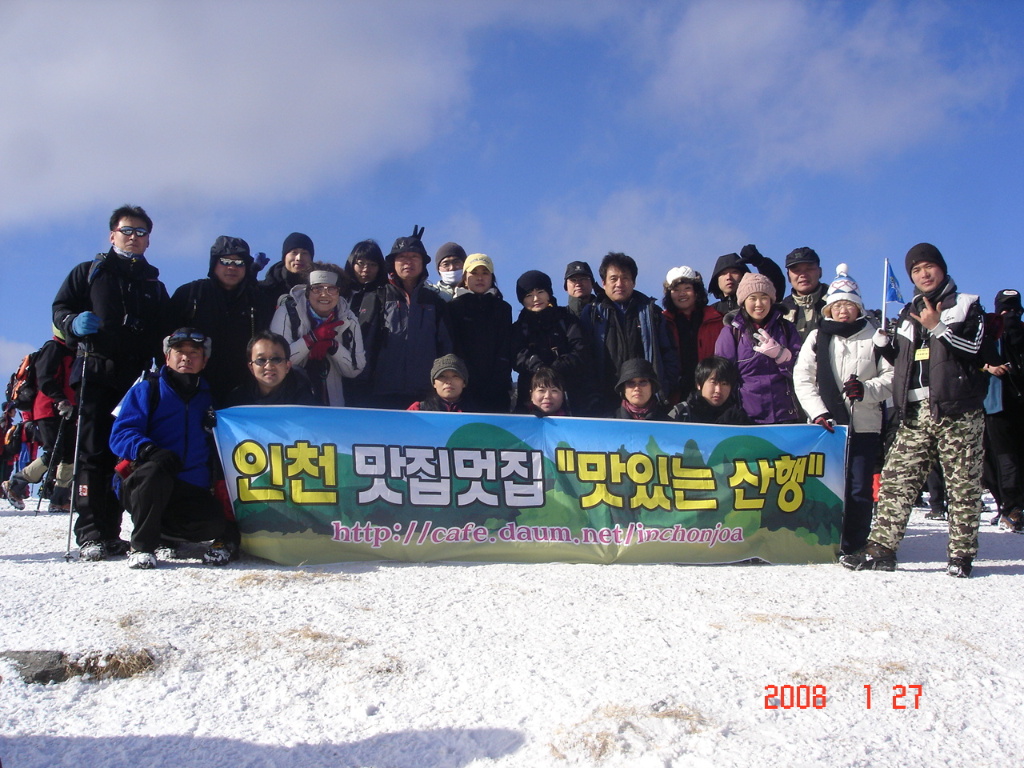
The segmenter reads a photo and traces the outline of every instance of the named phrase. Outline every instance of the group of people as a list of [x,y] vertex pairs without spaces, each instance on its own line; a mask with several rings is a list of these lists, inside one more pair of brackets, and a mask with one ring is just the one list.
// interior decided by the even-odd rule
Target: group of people
[[[693,266],[674,266],[664,278],[661,303],[637,290],[638,264],[626,253],[607,253],[595,275],[587,261],[570,261],[562,278],[567,304],[559,305],[550,275],[533,269],[515,282],[518,318],[500,291],[493,258],[448,241],[433,254],[439,279],[430,281],[422,227],[395,240],[387,256],[373,239],[357,243],[343,266],[315,259],[314,241],[302,232],[285,237],[281,257],[260,281],[262,263],[240,237],[218,237],[211,248],[208,276],[168,293],[145,256],[154,224],[142,208],[122,205],[110,217],[110,250],[72,269],[53,302],[54,344],[78,358],[60,391],[50,394],[48,419],[77,415],[79,445],[75,529],[81,559],[93,561],[128,552],[131,567],[151,568],[180,541],[211,540],[205,562],[222,565],[237,556],[239,539],[206,436],[210,409],[249,404],[288,404],[619,418],[723,424],[845,424],[849,429],[846,501],[841,563],[852,570],[892,570],[914,499],[927,472],[938,458],[948,479],[950,531],[948,573],[967,577],[976,554],[986,419],[1003,524],[1021,530],[1020,434],[1010,426],[1022,409],[1020,295],[1004,290],[987,320],[977,297],[959,292],[938,249],[924,242],[908,251],[904,264],[917,294],[888,330],[868,311],[847,265],[839,264],[832,282],[823,282],[820,256],[807,246],[789,252],[782,268],[751,245],[717,260],[708,283]],[[887,455],[875,514],[872,482],[883,453],[888,400],[900,422]],[[135,522],[131,542],[120,540],[122,507]],[[5,486],[12,500],[25,492],[22,479]],[[116,463],[124,476],[116,493],[111,479]],[[136,382],[160,358],[165,363],[156,374]]]

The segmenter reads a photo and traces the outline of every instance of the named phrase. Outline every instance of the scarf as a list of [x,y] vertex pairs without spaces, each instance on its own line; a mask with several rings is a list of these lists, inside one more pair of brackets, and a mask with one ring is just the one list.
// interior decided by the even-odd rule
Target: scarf
[[794,319],[794,324],[803,339],[814,327],[814,319],[818,313],[817,306],[828,289],[827,284],[822,284],[814,291],[805,295],[800,295],[793,292],[791,296],[797,307]]
[[[823,318],[819,328],[815,346],[816,372],[816,381],[818,392],[826,406],[831,417],[837,424],[850,425],[849,411],[846,406],[841,392],[832,370],[830,350],[831,341],[833,336],[848,338],[863,329],[867,320],[863,316],[852,322],[843,323]],[[808,414],[812,419],[818,414]]]
[[623,399],[622,404],[623,409],[631,415],[635,419],[645,419],[647,415],[654,411],[657,406],[657,400],[653,396],[647,407],[642,407],[636,406]]

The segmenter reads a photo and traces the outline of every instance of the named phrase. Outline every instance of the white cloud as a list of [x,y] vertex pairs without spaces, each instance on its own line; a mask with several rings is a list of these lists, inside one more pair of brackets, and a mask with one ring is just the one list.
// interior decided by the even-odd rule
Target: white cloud
[[609,251],[624,251],[636,260],[639,268],[638,289],[661,298],[661,282],[670,267],[685,265],[692,266],[708,278],[715,260],[721,254],[737,251],[747,241],[743,232],[729,225],[708,219],[698,201],[667,189],[626,188],[609,192],[601,205],[592,212],[584,212],[568,206],[548,210],[542,217],[540,241],[545,252],[558,255],[551,276],[556,283],[560,282],[564,265],[575,259],[587,260],[596,273],[601,259]]
[[663,39],[654,43],[653,76],[644,97],[650,109],[682,126],[685,142],[698,144],[702,153],[715,146],[717,158],[730,160],[756,178],[791,169],[817,171],[854,169],[873,159],[892,155],[956,129],[963,113],[990,108],[1006,87],[1010,74],[991,60],[999,57],[998,48],[949,43],[959,35],[971,34],[939,4],[823,4],[784,0],[747,0],[693,3]]
[[69,2],[31,0],[5,3],[0,12],[0,85],[5,115],[1,125],[0,225],[44,209],[87,209],[101,189],[103,199],[194,201],[275,201],[301,199],[326,181],[351,181],[383,160],[416,152],[449,126],[468,100],[468,42],[473,31],[488,23],[564,24],[587,18],[585,4],[573,3],[559,11],[541,3],[295,2]]

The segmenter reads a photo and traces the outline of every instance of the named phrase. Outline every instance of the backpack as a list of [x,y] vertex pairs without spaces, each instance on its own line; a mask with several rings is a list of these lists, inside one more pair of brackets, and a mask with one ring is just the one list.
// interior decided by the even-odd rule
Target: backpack
[[25,356],[21,362],[17,371],[11,375],[6,393],[8,403],[18,410],[26,411],[32,409],[38,390],[38,386],[34,364],[38,354],[38,350]]
[[17,456],[21,453],[23,436],[24,422],[18,422],[8,427],[2,436],[3,441],[2,446],[2,457],[6,460]]

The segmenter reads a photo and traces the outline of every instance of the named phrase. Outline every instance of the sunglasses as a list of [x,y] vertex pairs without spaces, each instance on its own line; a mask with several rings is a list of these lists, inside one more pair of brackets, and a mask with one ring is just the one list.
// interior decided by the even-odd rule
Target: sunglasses
[[118,228],[116,231],[127,237],[134,235],[141,238],[147,236],[150,231],[144,228],[123,226]]
[[220,257],[218,260],[219,264],[226,267],[232,267],[243,268],[246,266],[246,262],[242,259],[236,259],[224,257]]
[[182,329],[171,334],[168,338],[168,344],[172,346],[177,343],[192,342],[199,344],[204,344],[207,340],[207,336],[200,331],[192,329]]
[[286,362],[285,358],[276,356],[269,358],[256,358],[249,363],[260,368],[265,368],[268,364],[274,366],[274,367],[279,366]]

